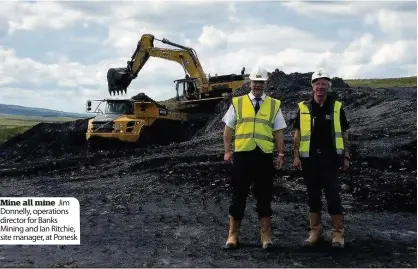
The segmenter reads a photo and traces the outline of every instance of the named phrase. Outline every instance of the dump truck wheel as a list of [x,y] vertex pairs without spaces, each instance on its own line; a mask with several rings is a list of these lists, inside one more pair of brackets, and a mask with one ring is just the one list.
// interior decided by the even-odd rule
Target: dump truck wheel
[[150,128],[146,126],[144,126],[141,131],[136,144],[137,144],[138,147],[142,148],[150,146],[152,143],[152,135],[150,131]]
[[88,140],[87,142],[87,146],[88,152],[93,152],[97,150],[98,148],[97,142],[92,140]]

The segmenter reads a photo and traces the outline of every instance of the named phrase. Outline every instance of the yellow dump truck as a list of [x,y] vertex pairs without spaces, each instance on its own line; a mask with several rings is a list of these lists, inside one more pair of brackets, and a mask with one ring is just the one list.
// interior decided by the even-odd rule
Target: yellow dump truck
[[[163,144],[183,140],[187,134],[188,124],[188,119],[186,113],[171,111],[164,106],[156,102],[144,94],[140,94],[134,97],[125,99],[114,98],[110,98],[98,100],[88,100],[86,111],[98,114],[89,120],[86,136],[87,141],[91,144],[101,141],[108,145],[112,144],[111,141],[133,144],[140,146],[146,146],[154,143]],[[99,102],[94,110],[92,108],[93,102]],[[104,104],[104,108],[99,107]]]

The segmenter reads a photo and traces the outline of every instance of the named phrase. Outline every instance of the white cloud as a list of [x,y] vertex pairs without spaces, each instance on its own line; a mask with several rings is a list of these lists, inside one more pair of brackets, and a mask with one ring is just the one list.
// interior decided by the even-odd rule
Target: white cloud
[[9,28],[8,33],[11,34],[18,30],[31,30],[39,28],[61,29],[70,27],[74,24],[82,20],[88,21],[94,18],[87,16],[80,11],[65,8],[57,2],[45,2],[24,2],[16,4],[16,2],[2,2],[0,9],[1,14],[8,20]]
[[364,3],[359,2],[358,1],[359,5],[355,4],[342,3],[330,2],[306,2],[292,1],[286,2],[281,4],[299,13],[312,16],[317,16],[318,14],[325,15],[333,15],[340,14],[344,16],[356,14],[361,9],[362,5],[364,8]]
[[400,32],[405,30],[409,31],[413,30],[417,28],[417,15],[416,11],[395,11],[384,9],[382,9],[374,13],[370,13],[366,15],[365,20],[365,24],[370,24],[377,23],[383,33],[395,33]]
[[[405,73],[410,74],[411,70],[407,65],[416,60],[416,42],[406,41],[401,40],[391,43],[386,43],[376,40],[374,36],[370,33],[365,33],[364,35],[354,40],[341,52],[326,50],[319,52],[307,49],[287,48],[276,53],[266,54],[259,54],[252,51],[244,50],[212,58],[206,63],[211,66],[211,72],[218,70],[225,72],[232,70],[238,71],[243,66],[250,67],[259,64],[265,65],[271,72],[277,68],[287,73],[296,72],[310,72],[317,69],[325,68],[334,76],[346,78],[366,78],[369,76],[382,76],[390,64],[405,64]],[[238,61],[233,59],[242,59]]]
[[166,32],[162,29],[147,22],[142,22],[134,20],[126,20],[118,22],[117,24],[110,26],[107,40],[103,43],[106,45],[109,45],[115,48],[115,52],[119,55],[124,56],[131,55],[134,51],[137,44],[140,38],[143,34],[150,33],[154,34],[156,37],[161,36],[165,36]]
[[339,3],[337,2],[288,2],[282,3],[282,5],[298,13],[313,17],[323,16],[324,15],[333,19],[347,20],[349,17],[353,22],[357,22],[359,17],[363,17],[363,21],[365,25],[378,25],[383,34],[390,34],[399,37],[406,31],[416,31],[417,25],[417,9],[416,2],[408,1],[356,1],[354,2],[344,1]]
[[316,17],[323,15],[329,16],[330,15],[338,17],[349,17],[355,15],[362,15],[366,12],[372,12],[378,9],[385,8],[397,10],[403,9],[406,5],[407,6],[411,5],[412,1],[355,1],[327,2],[329,1],[321,2],[309,1],[305,2],[295,1],[291,1],[282,3],[280,3],[284,6],[295,11],[295,12],[311,16]]
[[202,32],[198,39],[199,43],[205,47],[215,49],[213,48],[218,48],[224,45],[228,42],[228,38],[226,34],[224,32],[217,29],[213,26],[204,26],[202,30]]
[[228,6],[227,11],[229,12],[228,19],[229,21],[233,23],[237,23],[241,22],[241,19],[239,18],[239,14],[237,14],[236,6],[235,3],[229,3]]
[[259,24],[257,25],[240,27],[233,32],[228,33],[228,43],[241,46],[267,47],[266,43],[270,45],[273,49],[286,48],[290,47],[293,48],[302,48],[314,50],[324,50],[332,48],[334,42],[326,40],[317,39],[313,34],[299,30],[293,27],[278,25],[265,24],[263,25]]
[[385,64],[393,64],[412,63],[416,63],[417,56],[416,51],[416,42],[400,40],[390,44],[383,44],[380,49],[376,51],[376,53],[372,56],[371,63],[380,65]]
[[[21,84],[33,84],[34,86],[38,86],[49,83],[55,83],[59,86],[96,85],[98,80],[103,74],[99,70],[83,65],[77,62],[69,62],[63,58],[61,62],[53,64],[44,64],[29,58],[21,58],[17,57],[13,49],[5,49],[0,47],[0,58],[3,64],[0,67],[0,75],[3,79],[12,80]],[[4,80],[3,82],[1,86],[5,85]],[[101,66],[103,63],[99,63]]]
[[366,64],[367,62],[367,58],[373,53],[376,48],[375,44],[373,44],[374,38],[373,34],[367,33],[358,39],[353,40],[348,46],[344,52],[342,61],[347,64]]
[[[66,91],[78,91],[84,87],[99,88],[103,89],[107,87],[106,75],[109,68],[116,67],[125,67],[120,63],[125,63],[125,58],[121,58],[110,61],[105,60],[101,61],[94,65],[87,66],[76,62],[71,62],[66,59],[61,59],[60,63],[48,64],[40,63],[28,58],[18,58],[13,50],[9,49],[4,49],[0,47],[0,59],[3,63],[0,67],[0,86],[4,86],[12,82],[26,83],[38,86],[45,84],[55,84],[59,87],[67,87]],[[165,69],[164,74],[165,78],[177,78],[174,76],[182,73],[182,68],[180,64],[175,63],[167,64],[167,62],[161,59],[154,59],[147,63],[143,70],[138,76],[137,81],[145,84],[158,82],[159,76],[156,76],[161,69]]]
[[[277,68],[287,72],[308,72],[325,67],[332,75],[345,78],[390,77],[401,75],[416,75],[416,13],[406,10],[402,3],[371,2],[317,3],[287,2],[282,4],[288,11],[303,14],[296,20],[281,19],[280,10],[269,10],[272,14],[260,13],[254,3],[239,3],[199,2],[189,1],[181,3],[135,1],[131,2],[40,2],[33,3],[3,2],[0,6],[0,30],[8,34],[8,43],[1,41],[0,54],[0,98],[3,103],[12,103],[77,112],[84,111],[85,100],[107,97],[106,73],[110,67],[124,67],[134,51],[142,34],[149,33],[194,48],[206,73],[215,74],[239,73],[244,65],[248,73],[253,66],[262,64],[271,71]],[[23,48],[21,32],[34,33],[50,29],[69,30],[76,28],[94,31],[96,25],[107,28],[107,34],[99,37],[93,31],[88,43],[96,45],[92,51],[94,62],[83,64],[80,56],[72,56],[70,48],[66,53],[59,46],[51,50],[31,47],[30,41]],[[181,64],[156,58],[150,58],[128,90],[130,96],[143,91],[153,99],[161,100],[173,97],[175,93],[173,80],[184,77],[184,72]],[[313,17],[317,23],[322,20],[330,24],[327,33],[310,25]],[[26,55],[34,49],[45,55],[44,60]],[[364,29],[359,23],[354,27],[340,18],[356,20],[364,23]],[[163,48],[168,46],[156,41],[155,45]],[[384,35],[369,27],[377,27]],[[76,34],[72,40],[79,40]],[[329,35],[335,36],[330,40]]]

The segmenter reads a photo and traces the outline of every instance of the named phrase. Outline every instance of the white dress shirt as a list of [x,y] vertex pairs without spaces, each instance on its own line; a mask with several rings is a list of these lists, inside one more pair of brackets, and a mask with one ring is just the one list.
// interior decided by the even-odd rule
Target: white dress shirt
[[[231,104],[228,110],[224,116],[222,120],[227,126],[233,129],[235,129],[236,117],[235,111],[233,105]],[[273,131],[275,131],[283,129],[287,127],[287,126],[282,113],[280,108],[274,119],[274,124]],[[256,98],[251,91],[248,95],[250,98],[254,107],[255,107],[257,101],[254,99]],[[267,96],[263,93],[259,102],[260,106],[262,104],[266,97]]]

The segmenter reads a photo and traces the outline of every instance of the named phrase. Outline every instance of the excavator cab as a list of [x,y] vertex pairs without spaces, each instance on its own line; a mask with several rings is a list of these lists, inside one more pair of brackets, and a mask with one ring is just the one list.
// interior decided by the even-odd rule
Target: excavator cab
[[177,100],[183,99],[190,100],[196,100],[200,99],[200,94],[199,89],[197,83],[197,79],[187,77],[184,79],[179,79],[174,81],[176,84],[176,90]]

